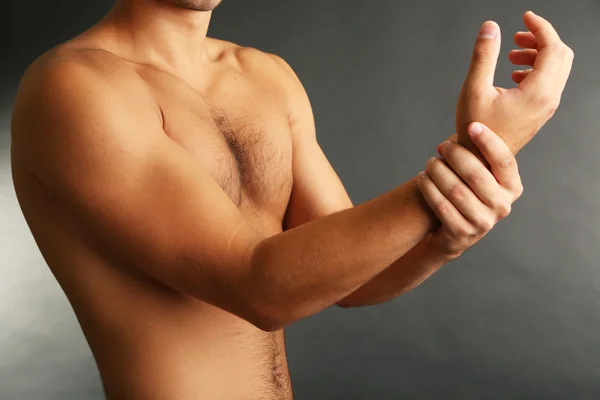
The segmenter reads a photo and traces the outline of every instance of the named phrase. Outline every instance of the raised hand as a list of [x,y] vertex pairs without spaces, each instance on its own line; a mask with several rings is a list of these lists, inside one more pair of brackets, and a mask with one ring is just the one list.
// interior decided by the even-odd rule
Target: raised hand
[[487,127],[479,123],[472,123],[469,128],[470,139],[488,164],[490,169],[473,153],[457,142],[447,141],[438,147],[442,158],[436,157],[429,160],[425,170],[419,174],[417,181],[420,190],[429,206],[441,221],[441,226],[430,235],[437,248],[443,248],[447,253],[457,257],[484,237],[495,225],[500,220],[509,215],[513,202],[519,198],[523,191],[522,185],[514,155],[504,141]]
[[530,141],[544,124],[552,117],[560,102],[562,93],[570,73],[574,55],[573,51],[563,43],[551,24],[543,18],[529,11],[524,14],[524,22],[529,31],[517,33],[514,38],[516,44],[524,49],[510,51],[509,58],[513,64],[531,66],[531,69],[513,72],[512,77],[519,87],[508,89],[493,86],[494,74],[501,45],[500,28],[495,22],[489,21],[483,24],[475,44],[469,72],[461,91],[456,110],[456,129],[459,143],[473,151],[477,151],[467,133],[467,128],[470,123],[476,121],[482,122],[503,139],[514,154]]

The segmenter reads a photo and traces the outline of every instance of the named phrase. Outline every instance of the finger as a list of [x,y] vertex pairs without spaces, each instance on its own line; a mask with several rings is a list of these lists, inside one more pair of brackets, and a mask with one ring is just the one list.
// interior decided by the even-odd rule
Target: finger
[[517,46],[521,48],[537,49],[537,44],[538,46],[537,40],[534,34],[530,32],[525,32],[521,31],[515,33],[514,37],[514,41]]
[[528,75],[532,70],[533,69],[528,69],[524,70],[519,70],[513,71],[512,75],[512,79],[515,83],[520,84]]
[[469,135],[472,141],[477,147],[488,162],[493,175],[500,184],[512,192],[521,193],[522,189],[521,181],[516,160],[510,149],[502,139],[485,125],[474,121],[468,128]]
[[439,190],[452,204],[469,222],[474,223],[479,222],[480,216],[489,214],[489,209],[445,162],[435,156],[428,163],[426,167],[426,171],[431,180],[433,181]]
[[481,27],[473,50],[471,63],[465,84],[473,88],[488,86],[493,86],[494,76],[501,45],[501,39],[500,28],[497,23],[490,21],[486,21]]
[[538,54],[537,50],[533,49],[524,49],[522,50],[511,50],[508,55],[509,60],[516,65],[523,65],[534,66]]
[[520,88],[531,93],[539,97],[541,92],[543,97],[554,96],[561,95],[569,75],[573,57],[573,53],[561,40],[558,34],[550,23],[542,17],[536,15],[529,10],[524,17],[525,24],[536,38],[538,55],[536,59],[532,73],[529,74],[530,78],[524,81]]
[[459,236],[476,234],[475,229],[446,197],[442,193],[425,171],[418,174],[417,184],[427,204],[446,228],[451,232]]
[[472,152],[460,144],[451,142],[445,142],[441,147],[441,154],[444,160],[452,170],[470,189],[478,198],[482,203],[495,210],[501,209],[505,195],[504,188],[500,186],[498,182],[486,165]]
[[534,36],[538,45],[538,50],[540,50],[562,43],[558,34],[550,22],[540,16],[535,14],[531,11],[529,11],[524,14],[524,21],[525,25]]
[[441,155],[441,149],[440,149],[443,144],[448,141],[455,142],[459,141],[458,140],[458,136],[455,132],[455,134],[451,135],[446,141],[440,144],[436,147],[437,152]]

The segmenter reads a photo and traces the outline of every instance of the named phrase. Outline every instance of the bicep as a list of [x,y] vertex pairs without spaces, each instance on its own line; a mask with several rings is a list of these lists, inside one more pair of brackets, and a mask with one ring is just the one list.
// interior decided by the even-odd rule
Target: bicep
[[318,218],[353,207],[352,203],[341,181],[314,137],[304,137],[295,141],[293,152],[293,174],[294,180],[292,192],[286,215],[285,228],[289,229]]
[[287,70],[289,76],[285,84],[287,90],[290,116],[290,133],[292,137],[293,155],[293,188],[284,223],[286,230],[318,218],[352,207],[353,205],[340,179],[318,143],[315,126],[313,111],[307,94],[303,86],[294,72],[285,61],[276,56],[277,61]]
[[[241,289],[247,276],[248,259],[254,244],[260,240],[259,235],[247,225],[236,207],[204,168],[195,159],[167,137],[161,129],[160,120],[144,102],[124,90],[110,89],[110,83],[95,83],[93,75],[75,68],[69,78],[69,85],[58,83],[52,92],[62,90],[60,100],[54,101],[39,93],[28,108],[24,105],[15,125],[22,147],[32,151],[28,159],[30,168],[64,203],[75,220],[90,236],[91,242],[101,254],[115,258],[117,263],[138,268],[176,289],[239,315],[244,313],[241,299],[236,298],[237,289]],[[75,84],[78,75],[86,80],[84,86]],[[23,115],[36,113],[35,122]]]

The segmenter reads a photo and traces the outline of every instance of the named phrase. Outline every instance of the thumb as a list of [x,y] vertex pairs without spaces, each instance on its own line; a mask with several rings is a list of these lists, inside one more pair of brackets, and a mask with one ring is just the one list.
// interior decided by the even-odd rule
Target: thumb
[[473,88],[486,87],[484,86],[493,87],[494,76],[501,45],[501,41],[500,28],[498,24],[492,21],[485,21],[482,25],[475,43],[470,66],[465,84]]

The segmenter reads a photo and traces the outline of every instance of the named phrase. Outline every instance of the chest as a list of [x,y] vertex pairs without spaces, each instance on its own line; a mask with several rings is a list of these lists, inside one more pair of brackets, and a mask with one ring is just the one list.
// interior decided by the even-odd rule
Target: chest
[[292,186],[292,148],[287,111],[277,97],[261,86],[239,78],[224,77],[203,94],[179,82],[162,81],[154,86],[163,117],[163,129],[169,137],[193,156],[198,162],[199,167],[206,169],[234,203],[241,209],[268,212],[281,222],[288,203]]

